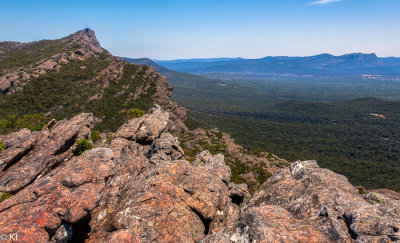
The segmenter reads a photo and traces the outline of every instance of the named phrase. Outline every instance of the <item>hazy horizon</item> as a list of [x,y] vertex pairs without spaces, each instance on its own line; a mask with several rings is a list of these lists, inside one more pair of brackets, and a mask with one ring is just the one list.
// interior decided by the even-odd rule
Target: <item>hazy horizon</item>
[[[330,53],[321,53],[313,55],[301,56],[286,56],[282,55],[270,56],[263,56],[256,58],[246,58],[238,56],[226,57],[227,56],[215,57],[203,57],[199,58],[195,57],[191,58],[187,58],[167,59],[152,59],[150,60],[162,62],[163,61],[173,61],[196,60],[219,59],[239,59],[237,58],[244,59],[258,59],[270,57],[309,57],[321,55],[331,55],[337,57],[345,55],[354,54],[363,54],[367,55],[372,54],[377,54],[375,53],[364,53],[350,52],[352,53],[347,53],[340,55],[334,55]],[[378,58],[400,58],[400,56],[381,56],[377,55]],[[147,58],[145,57],[124,57],[127,58]]]
[[168,1],[155,0],[143,1],[79,1],[75,0],[67,1],[18,1],[4,0],[2,4],[2,13],[0,19],[4,24],[0,26],[0,41],[35,41],[43,38],[56,39],[87,27],[93,29],[103,47],[118,56],[135,57],[146,57],[159,60],[168,60],[202,58],[239,57],[253,59],[269,56],[310,56],[327,53],[337,56],[352,53],[375,53],[381,57],[400,57],[400,34],[398,30],[400,1],[396,0],[379,1],[375,0],[299,0],[271,1],[251,0],[246,2],[235,0],[222,0],[217,2],[209,0],[195,1],[172,0]]

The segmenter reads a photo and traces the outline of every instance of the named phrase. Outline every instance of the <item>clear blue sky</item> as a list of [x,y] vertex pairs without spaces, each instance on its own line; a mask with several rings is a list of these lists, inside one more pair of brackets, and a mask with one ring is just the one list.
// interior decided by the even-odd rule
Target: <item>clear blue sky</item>
[[318,5],[317,0],[130,0],[91,1],[62,0],[1,0],[0,11],[0,40],[30,41],[59,38],[86,27],[94,29],[99,40],[103,46],[115,55],[133,57],[147,57],[157,59],[197,58],[214,57],[234,57],[255,58],[278,55],[301,56],[328,53],[338,55],[353,52],[376,53],[380,56],[400,56],[400,0],[320,0]]

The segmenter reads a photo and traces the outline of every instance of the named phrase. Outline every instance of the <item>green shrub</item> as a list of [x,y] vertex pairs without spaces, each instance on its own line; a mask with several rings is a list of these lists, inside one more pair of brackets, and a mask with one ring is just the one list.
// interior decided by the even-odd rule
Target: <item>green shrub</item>
[[130,119],[142,117],[145,113],[144,111],[134,108],[131,108],[131,109],[123,111],[123,112],[126,117],[126,118]]
[[357,187],[357,189],[360,195],[361,194],[365,194],[366,192],[363,187]]
[[0,196],[0,202],[1,202],[11,197],[12,195],[13,197],[13,194],[7,193],[2,193]]
[[5,145],[1,142],[0,143],[0,155],[2,151],[6,150],[6,149]]
[[90,135],[91,140],[94,142],[101,140],[102,138],[100,134],[100,131],[96,130],[93,130]]
[[17,131],[23,128],[27,128],[32,131],[39,131],[52,119],[48,117],[47,117],[42,113],[38,113],[36,114],[24,115],[20,117],[14,114],[10,114],[6,117],[5,118],[0,120],[0,134],[11,133],[9,132]]
[[32,131],[39,131],[52,119],[43,115],[45,114],[41,113],[37,113],[39,114],[25,115],[21,118],[17,119],[16,123],[16,127],[19,129],[23,128],[27,128],[31,130]]
[[82,140],[77,140],[76,143],[76,147],[73,151],[74,154],[77,155],[81,155],[83,152],[92,148],[92,144],[86,139],[80,139]]

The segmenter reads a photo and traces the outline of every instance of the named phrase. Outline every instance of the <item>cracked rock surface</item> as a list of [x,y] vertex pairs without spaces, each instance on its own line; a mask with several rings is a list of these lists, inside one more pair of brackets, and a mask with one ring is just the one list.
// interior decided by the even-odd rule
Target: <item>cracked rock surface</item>
[[269,178],[252,197],[249,193],[246,184],[238,185],[230,181],[231,169],[225,164],[223,154],[213,155],[207,151],[201,152],[192,163],[184,160],[184,152],[179,144],[179,140],[170,133],[171,115],[159,106],[154,106],[145,116],[133,119],[122,125],[108,145],[86,151],[81,156],[72,156],[71,148],[76,140],[88,136],[94,124],[93,114],[80,114],[69,120],[49,123],[42,131],[34,132],[25,129],[0,138],[7,148],[0,156],[0,191],[15,194],[0,203],[0,233],[18,233],[20,242],[208,242],[229,243],[268,242],[400,242],[400,203],[397,193],[385,190],[372,191],[362,195],[342,176],[329,170],[320,168],[315,161],[298,161]]
[[71,153],[68,149],[75,143],[76,139],[88,137],[90,130],[93,125],[93,115],[88,113],[82,113],[69,120],[58,121],[55,125],[52,120],[41,132],[26,132],[26,128],[15,134],[17,138],[6,139],[6,147],[9,148],[0,155],[0,187],[0,191],[14,193],[19,191],[28,185],[41,173],[47,168],[51,168],[63,162]]

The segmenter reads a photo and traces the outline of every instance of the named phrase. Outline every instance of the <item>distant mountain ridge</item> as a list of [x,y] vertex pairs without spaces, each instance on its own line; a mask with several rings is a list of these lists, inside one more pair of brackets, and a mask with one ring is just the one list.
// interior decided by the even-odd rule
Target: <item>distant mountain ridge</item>
[[244,59],[240,57],[235,57],[237,58],[201,58],[185,59],[167,60],[158,60],[154,59],[154,61],[160,64],[167,63],[177,63],[194,62],[212,62],[225,61],[240,60],[244,60]]
[[232,59],[212,60],[203,59],[199,61],[195,59],[184,60],[156,61],[155,62],[169,69],[176,71],[198,74],[223,73],[240,74],[273,75],[300,75],[323,76],[331,75],[335,76],[354,75],[368,74],[383,75],[400,75],[400,58],[393,57],[385,58],[381,58],[374,54],[353,53],[339,56],[335,56],[330,54],[323,54],[306,57],[270,56],[258,59],[246,59],[236,58]]

